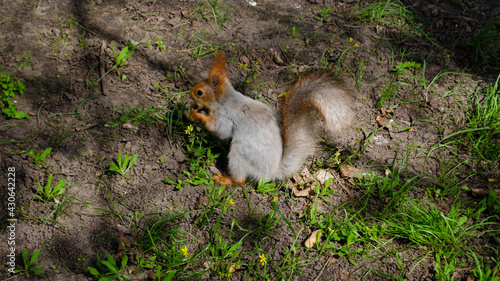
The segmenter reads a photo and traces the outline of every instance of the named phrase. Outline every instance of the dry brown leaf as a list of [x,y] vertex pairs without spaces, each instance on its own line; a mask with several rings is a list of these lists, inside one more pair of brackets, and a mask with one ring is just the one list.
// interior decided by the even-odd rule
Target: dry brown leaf
[[391,128],[391,124],[395,121],[393,119],[389,119],[381,116],[380,115],[376,117],[376,121],[379,127],[383,127],[385,126],[387,128]]
[[232,273],[231,274],[235,272],[237,270],[241,268],[241,266],[239,265],[234,264],[232,265],[231,265],[228,271],[228,273]]
[[[130,249],[130,240],[121,232],[119,232],[118,237],[118,238],[121,242],[118,245],[118,251],[124,251],[126,248],[126,251],[129,251]],[[124,244],[125,248],[123,246]]]
[[317,243],[321,242],[321,230],[315,230],[311,235],[305,242],[305,247],[309,249],[311,248]]
[[298,189],[294,186],[292,190],[293,190],[293,194],[298,197],[306,197],[310,196],[311,187],[309,187],[305,189],[300,190]]
[[340,167],[340,172],[341,176],[347,178],[353,178],[351,177],[359,178],[363,176],[359,173],[363,172],[359,169],[349,165],[344,165]]
[[308,197],[314,195],[313,189],[316,185],[316,181],[314,181],[314,177],[305,166],[301,171],[293,176],[288,183],[289,188],[291,188],[295,196],[300,197]]
[[[471,190],[473,195],[479,197],[484,197],[489,196],[489,194],[490,190],[486,188],[472,188]],[[494,189],[492,190],[496,193],[500,192],[500,189]]]
[[321,185],[324,185],[330,178],[334,178],[334,177],[331,173],[324,169],[320,169],[316,174],[316,178]]

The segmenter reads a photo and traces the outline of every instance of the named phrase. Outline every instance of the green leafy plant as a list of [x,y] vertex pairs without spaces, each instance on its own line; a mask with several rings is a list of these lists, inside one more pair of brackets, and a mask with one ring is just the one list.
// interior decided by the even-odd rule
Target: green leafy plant
[[294,27],[296,26],[292,26],[291,25],[290,30],[291,35],[289,36],[294,38],[298,36],[298,32],[299,32],[298,28]]
[[189,162],[189,171],[184,170],[183,173],[187,180],[181,180],[180,178],[175,182],[165,177],[166,182],[170,184],[175,184],[178,190],[187,185],[197,185],[204,184],[209,185],[213,184],[212,179],[209,178],[209,173],[208,168],[220,155],[212,153],[212,146],[207,146],[208,142],[208,138],[214,140],[213,136],[198,126],[188,125],[185,130],[185,133],[188,139],[186,148],[189,156],[185,159]]
[[27,118],[31,117],[26,113],[16,109],[16,105],[17,101],[10,101],[14,98],[16,94],[22,95],[26,88],[19,80],[15,81],[10,76],[0,72],[0,91],[1,89],[0,98],[0,107],[2,110],[2,112],[10,118],[19,119]]
[[[166,271],[168,272],[164,275],[162,275],[162,266],[160,265],[158,265],[156,272],[156,278],[153,280],[160,281],[168,281],[175,280],[173,279],[178,271],[174,270]],[[161,278],[164,277],[163,279]]]
[[320,9],[318,6],[319,10],[319,16],[318,16],[315,18],[321,21],[326,21],[327,18],[329,13],[331,12],[332,8],[332,6],[330,6],[327,8]]
[[129,154],[125,154],[122,160],[122,156],[121,153],[118,153],[117,159],[117,163],[110,163],[110,167],[109,170],[113,172],[115,172],[121,175],[122,177],[121,183],[122,182],[123,183],[125,179],[126,175],[129,170],[137,160],[139,155],[135,154],[131,159]]
[[108,281],[116,279],[121,280],[132,280],[127,275],[123,273],[124,269],[128,262],[128,256],[125,254],[122,259],[120,265],[118,266],[113,257],[106,251],[107,260],[101,260],[98,254],[97,257],[97,268],[91,267],[86,267],[93,276],[99,277],[99,281]]
[[[58,196],[62,195],[65,191],[65,179],[60,180],[53,188],[52,185],[52,181],[53,175],[49,174],[45,187],[43,187],[40,183],[40,182],[37,183],[38,189],[38,191],[36,195],[35,193],[35,197],[42,201],[46,201],[47,200],[51,201],[55,201]],[[40,194],[42,195],[38,195],[38,192],[42,193]]]
[[155,261],[157,257],[155,256],[149,257],[151,258],[147,258],[143,255],[140,255],[138,252],[136,255],[137,267],[138,269],[142,268],[146,268],[150,269],[155,267],[156,265]]
[[260,179],[257,186],[256,191],[259,193],[264,194],[268,193],[273,194],[279,193],[279,189],[277,188],[276,187],[276,183],[271,182]]
[[41,268],[44,266],[42,265],[35,266],[35,263],[40,254],[40,253],[39,249],[34,251],[32,256],[28,259],[28,250],[26,249],[25,248],[22,255],[23,267],[18,269],[14,270],[15,273],[19,273],[21,275],[25,275],[26,277],[39,276],[40,276],[44,278],[46,277],[41,276]]
[[164,51],[166,47],[167,46],[163,43],[162,39],[157,39],[154,44],[155,44],[155,45],[160,51]]
[[52,148],[49,147],[42,152],[38,152],[38,153],[33,149],[29,151],[28,152],[29,157],[31,158],[33,163],[41,167],[42,162],[43,163],[46,163],[46,157],[51,153],[52,149]]
[[[115,51],[112,41],[111,45],[111,49],[113,54],[114,60],[114,64],[113,66],[105,75],[114,70],[117,70],[118,75],[121,76],[122,80],[124,80],[127,78],[126,76],[119,68],[126,65],[127,63],[127,59],[131,57],[133,54],[135,50],[136,46],[140,44],[140,42],[132,41],[128,43],[127,43],[125,47],[121,49],[119,53]],[[103,78],[101,77],[99,80]]]

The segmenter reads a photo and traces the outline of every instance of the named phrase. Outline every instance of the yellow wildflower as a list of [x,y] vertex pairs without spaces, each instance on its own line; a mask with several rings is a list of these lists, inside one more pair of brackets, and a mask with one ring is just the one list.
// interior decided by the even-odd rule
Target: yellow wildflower
[[356,43],[352,46],[355,47],[359,47],[358,43]]
[[235,205],[235,202],[231,199],[228,200],[228,205],[231,207]]
[[264,254],[263,252],[259,257],[260,257],[260,261],[259,261],[262,265],[263,266],[267,264],[267,260],[265,255]]
[[353,42],[354,40],[351,36],[349,39],[349,42]]
[[186,134],[190,134],[194,129],[192,125],[189,125],[185,131]]
[[183,248],[181,248],[181,251],[185,257],[189,256],[188,249],[184,244]]

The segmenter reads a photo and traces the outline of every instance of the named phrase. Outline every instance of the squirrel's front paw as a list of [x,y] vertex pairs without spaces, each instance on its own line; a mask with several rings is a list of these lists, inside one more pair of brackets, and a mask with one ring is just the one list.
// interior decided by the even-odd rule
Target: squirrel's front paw
[[192,119],[197,120],[201,120],[206,116],[194,109],[193,108],[190,112],[190,115]]

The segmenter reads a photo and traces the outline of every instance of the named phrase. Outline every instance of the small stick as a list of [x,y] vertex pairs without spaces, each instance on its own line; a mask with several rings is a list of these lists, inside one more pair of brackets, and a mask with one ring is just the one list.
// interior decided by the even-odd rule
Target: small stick
[[326,261],[322,268],[315,279],[312,281],[318,281],[322,274],[325,269],[329,263],[331,258],[331,255]]
[[101,88],[103,95],[107,95],[107,84],[104,76],[106,75],[105,66],[104,53],[106,46],[107,45],[105,40],[102,40],[101,43],[101,47],[99,53],[99,65],[100,63],[99,74],[100,78]]

